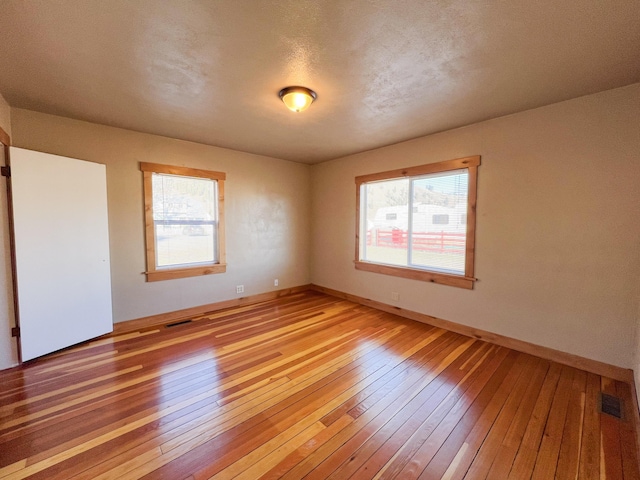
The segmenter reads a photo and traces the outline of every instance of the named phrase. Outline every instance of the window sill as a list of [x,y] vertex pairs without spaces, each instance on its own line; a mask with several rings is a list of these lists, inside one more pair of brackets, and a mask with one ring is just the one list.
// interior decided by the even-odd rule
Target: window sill
[[226,272],[226,264],[212,264],[214,265],[201,266],[185,268],[175,269],[158,270],[149,272],[145,272],[147,282],[161,281],[166,280],[213,274],[224,273]]
[[475,278],[454,275],[416,269],[405,267],[385,265],[360,261],[355,261],[355,268],[359,270],[401,277],[410,279],[435,283],[467,289],[473,289]]

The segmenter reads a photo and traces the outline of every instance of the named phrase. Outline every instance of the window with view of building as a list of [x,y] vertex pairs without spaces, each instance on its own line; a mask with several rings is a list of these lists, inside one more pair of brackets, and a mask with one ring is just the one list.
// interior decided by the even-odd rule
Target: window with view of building
[[224,240],[224,221],[223,198],[225,173],[141,162],[140,167],[144,175],[144,186],[147,262],[147,281],[153,281],[224,272],[226,270]]
[[357,269],[473,289],[475,233],[475,216],[477,169],[480,163],[480,156],[475,156],[403,169],[356,177],[358,210],[358,232],[356,246],[357,256],[355,264]]

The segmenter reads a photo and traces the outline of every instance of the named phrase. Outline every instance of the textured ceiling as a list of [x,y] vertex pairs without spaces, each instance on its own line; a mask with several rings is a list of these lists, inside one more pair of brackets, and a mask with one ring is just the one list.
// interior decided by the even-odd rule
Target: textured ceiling
[[[248,0],[71,0],[45,1],[3,0],[0,4],[0,92],[12,106],[307,163],[318,162],[511,113],[640,81],[640,2],[636,0],[402,0],[280,1]],[[319,99],[305,112],[296,114],[287,110],[276,95],[284,86],[301,84],[316,90]]]

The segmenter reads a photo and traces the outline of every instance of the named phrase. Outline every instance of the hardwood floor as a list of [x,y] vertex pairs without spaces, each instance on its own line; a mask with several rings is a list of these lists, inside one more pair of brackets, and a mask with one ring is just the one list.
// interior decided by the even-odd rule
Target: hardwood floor
[[[0,374],[0,479],[32,478],[53,479],[256,479],[342,478],[499,479],[640,479],[632,418],[633,401],[627,384],[412,321],[320,293],[309,291],[253,306],[233,308],[197,318],[192,323],[100,339]],[[626,417],[621,420],[597,411],[600,392],[622,397]]]

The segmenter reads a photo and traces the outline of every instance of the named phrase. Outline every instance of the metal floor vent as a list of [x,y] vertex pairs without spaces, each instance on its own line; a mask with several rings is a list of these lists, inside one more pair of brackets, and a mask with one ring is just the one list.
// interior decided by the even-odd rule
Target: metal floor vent
[[605,393],[600,394],[599,410],[604,413],[619,419],[622,419],[623,415],[622,404],[622,400],[618,397],[613,396]]
[[184,320],[168,324],[167,323],[165,327],[168,328],[177,326],[190,323],[193,321],[189,319],[188,320]]

